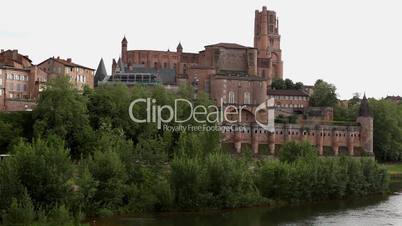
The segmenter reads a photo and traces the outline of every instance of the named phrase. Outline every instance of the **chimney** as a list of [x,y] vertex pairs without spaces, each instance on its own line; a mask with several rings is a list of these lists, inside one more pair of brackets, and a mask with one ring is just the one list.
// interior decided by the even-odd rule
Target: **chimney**
[[14,60],[17,59],[18,54],[18,50],[14,49],[13,51],[12,49],[12,57]]
[[58,56],[57,58],[59,61],[60,57],[60,56]]
[[67,62],[70,63],[72,62],[72,59],[71,58],[67,58]]
[[5,52],[4,51],[4,49],[1,49],[1,53]]

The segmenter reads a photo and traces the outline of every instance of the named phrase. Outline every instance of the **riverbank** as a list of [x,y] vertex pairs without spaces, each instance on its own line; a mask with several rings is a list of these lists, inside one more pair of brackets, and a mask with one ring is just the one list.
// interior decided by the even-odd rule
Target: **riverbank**
[[[162,213],[157,211],[152,214],[116,215],[106,219],[123,219],[130,218],[141,219],[150,216],[166,217],[180,215],[206,215],[210,213],[225,213],[228,211],[240,211],[242,207],[249,207],[244,209],[275,209],[285,208],[302,205],[315,205],[315,204],[336,202],[357,199],[365,199],[385,193],[388,189],[388,182],[385,169],[378,165],[372,158],[363,159],[358,159],[345,157],[335,158],[317,158],[315,155],[310,158],[295,159],[289,162],[284,159],[259,162],[254,162],[253,165],[257,165],[258,169],[252,170],[255,176],[253,180],[260,196],[266,200],[276,200],[269,205],[256,208],[252,208],[253,204],[229,207],[205,206],[202,208],[189,208],[185,209],[181,208],[168,210]],[[197,197],[208,197],[207,190],[198,190],[199,193],[188,196],[192,200],[198,200]],[[206,168],[198,172],[214,172],[214,175],[218,175],[216,169],[213,170]],[[182,172],[188,172],[188,163],[186,163],[187,167],[181,168]],[[216,196],[212,196],[217,201],[222,201]],[[192,174],[196,178],[200,174]],[[218,166],[223,164],[212,164]],[[206,167],[201,164],[201,168]],[[215,177],[224,179],[225,177]],[[177,203],[175,206],[180,207]]]
[[391,182],[392,193],[385,195],[374,195],[368,196],[363,199],[359,198],[352,198],[340,200],[323,201],[319,202],[296,205],[289,205],[277,207],[268,207],[246,208],[226,210],[209,211],[203,212],[167,213],[115,216],[96,220],[93,226],[127,226],[131,225],[154,226],[168,226],[172,225],[179,226],[201,226],[205,225],[216,226],[232,226],[236,225],[247,226],[293,225],[383,225],[387,224],[394,225],[398,225],[402,224],[402,207],[398,204],[402,202],[402,193],[396,192],[402,190],[402,180],[393,179]]
[[387,170],[391,178],[401,178],[402,180],[402,163],[398,162],[394,163],[384,163],[383,165]]

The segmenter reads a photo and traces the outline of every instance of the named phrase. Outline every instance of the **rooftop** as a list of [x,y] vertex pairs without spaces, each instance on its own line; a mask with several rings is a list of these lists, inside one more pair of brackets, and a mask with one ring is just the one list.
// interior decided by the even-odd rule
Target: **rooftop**
[[241,49],[252,48],[254,47],[249,47],[245,46],[235,43],[216,43],[218,44],[214,44],[205,46],[205,48],[210,47],[218,47],[232,49]]
[[73,67],[77,67],[86,69],[94,71],[94,69],[77,64],[73,62],[72,62],[71,58],[69,58],[66,60],[63,59],[59,57],[55,58],[56,57],[52,57],[48,58],[48,59],[44,61],[39,64],[40,65],[50,60],[53,60],[59,63],[65,65],[63,66]]
[[268,95],[272,95],[285,96],[309,96],[308,94],[301,90],[281,90],[269,89],[267,92]]

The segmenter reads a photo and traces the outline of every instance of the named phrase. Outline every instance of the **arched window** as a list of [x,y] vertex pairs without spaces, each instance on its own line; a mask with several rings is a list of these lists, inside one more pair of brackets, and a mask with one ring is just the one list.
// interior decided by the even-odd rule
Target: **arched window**
[[245,92],[244,95],[244,104],[251,104],[250,92],[249,94],[249,92]]
[[230,91],[229,94],[229,103],[235,103],[235,96],[233,91]]

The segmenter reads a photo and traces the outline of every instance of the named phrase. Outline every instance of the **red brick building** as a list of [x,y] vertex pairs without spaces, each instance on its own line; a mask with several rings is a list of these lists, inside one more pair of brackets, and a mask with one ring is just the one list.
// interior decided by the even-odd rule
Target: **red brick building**
[[267,78],[269,82],[273,79],[278,79],[283,78],[283,67],[282,54],[280,45],[279,22],[275,11],[268,11],[265,5],[261,11],[255,10],[255,19],[254,26],[255,24],[254,37],[254,46],[258,51],[258,75]]
[[205,49],[197,53],[192,53],[184,52],[182,44],[179,43],[175,52],[171,51],[141,50],[128,50],[128,41],[125,36],[121,43],[121,58],[117,61],[113,59],[112,66],[112,75],[114,75],[120,61],[128,70],[139,66],[147,68],[162,69],[173,69],[176,73],[176,83],[181,84],[191,82],[192,78],[196,77],[201,80],[202,86],[208,86],[207,89],[211,88],[211,75],[225,75],[241,77],[250,77],[248,80],[255,76],[256,81],[265,80],[264,86],[270,86],[272,79],[283,78],[283,67],[282,54],[280,45],[279,24],[275,11],[268,11],[265,6],[261,11],[256,10],[255,15],[254,47],[248,47],[233,43],[221,43],[205,46]]
[[61,57],[54,58],[56,57],[51,57],[44,61],[39,64],[38,67],[48,74],[49,79],[61,76],[66,76],[70,78],[70,82],[74,85],[74,87],[81,91],[82,91],[85,85],[89,86],[90,88],[94,88],[94,69],[79,65],[73,62],[71,58],[67,58],[66,60],[59,58]]
[[309,106],[309,95],[303,91],[301,90],[277,90],[269,89],[268,92],[268,98],[274,98],[275,102],[275,107],[280,108],[297,108],[301,109],[308,108]]
[[[180,42],[175,52],[167,51],[143,50],[128,50],[128,42],[125,36],[121,43],[121,58],[117,61],[113,59],[111,82],[114,76],[119,79],[131,76],[143,78],[144,74],[138,71],[153,69],[148,78],[157,78],[165,76],[163,71],[174,71],[176,85],[185,84],[193,86],[197,90],[202,90],[208,93],[217,104],[230,105],[245,105],[244,111],[235,117],[246,119],[236,123],[224,122],[224,128],[222,142],[232,145],[233,150],[240,152],[245,146],[250,146],[254,153],[258,153],[264,149],[268,152],[275,153],[276,148],[289,140],[308,141],[317,147],[317,151],[322,155],[328,152],[334,155],[345,152],[351,155],[365,152],[373,154],[373,119],[368,112],[367,98],[363,99],[359,116],[355,123],[340,125],[333,121],[333,113],[332,108],[309,108],[309,96],[313,91],[313,87],[305,87],[306,90],[269,90],[272,79],[283,79],[283,68],[282,53],[280,45],[279,22],[275,11],[270,11],[264,6],[261,11],[255,10],[254,27],[254,46],[250,47],[234,43],[219,43],[205,46],[203,50],[196,53],[189,53],[183,52],[183,47]],[[296,122],[276,123],[274,132],[264,130],[257,122],[264,123],[268,121],[268,109],[256,112],[260,105],[270,98],[274,99],[276,115],[283,114],[287,117],[295,118]],[[134,84],[138,81],[134,79]]]
[[35,65],[33,65],[31,60],[27,56],[19,54],[17,50],[10,50],[4,51],[2,50],[0,54],[0,111],[18,111],[31,110],[34,106],[40,91],[40,86],[46,81],[47,77],[45,73]]
[[81,90],[85,84],[93,88],[93,74],[94,70],[89,68],[78,65],[73,63],[69,60],[55,59],[51,58],[38,65],[34,65],[28,57],[19,53],[18,50],[10,50],[4,51],[2,50],[0,54],[0,111],[28,111],[34,108],[41,92],[45,89],[45,85],[48,80],[57,76],[66,75],[71,76],[71,81],[77,89]]

